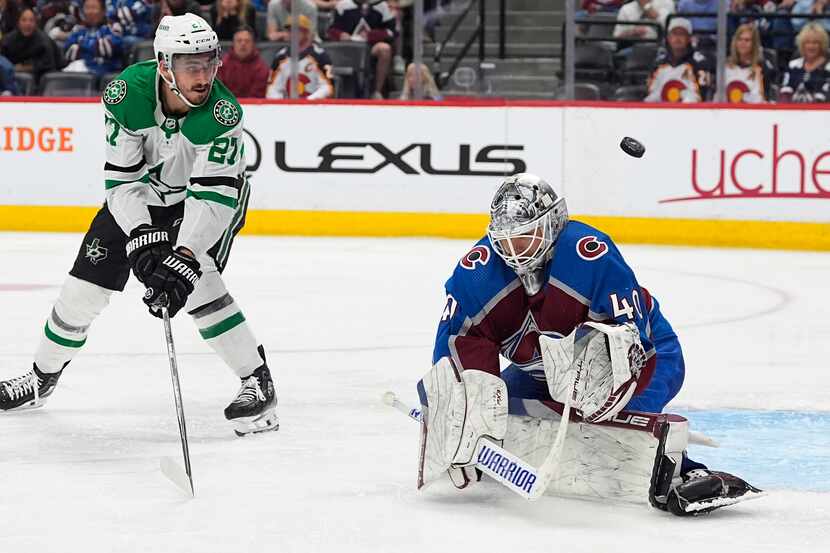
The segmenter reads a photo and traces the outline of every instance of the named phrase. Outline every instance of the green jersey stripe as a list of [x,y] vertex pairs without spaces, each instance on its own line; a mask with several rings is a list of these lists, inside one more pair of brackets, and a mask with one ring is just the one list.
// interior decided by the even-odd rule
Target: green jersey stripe
[[132,180],[123,180],[105,179],[105,185],[106,191],[116,187],[124,184],[128,184],[136,182],[140,182],[145,184],[149,183],[149,174],[146,173],[139,178]]
[[209,339],[214,338],[228,331],[237,326],[246,320],[244,316],[241,312],[237,312],[237,313],[213,325],[199,330],[200,335],[205,339]]
[[214,192],[200,191],[195,191],[188,189],[185,197],[193,197],[200,200],[210,201],[224,205],[231,208],[237,208],[237,200]]
[[241,225],[246,212],[250,193],[250,181],[245,177],[241,192],[241,196],[238,208],[230,224],[223,237],[217,257],[221,267],[226,263],[230,248],[230,245],[236,233],[241,229]]
[[50,330],[47,322],[44,328],[46,337],[50,340],[62,346],[72,348],[79,348],[83,346],[86,341],[86,337],[82,340],[70,340],[59,336]]

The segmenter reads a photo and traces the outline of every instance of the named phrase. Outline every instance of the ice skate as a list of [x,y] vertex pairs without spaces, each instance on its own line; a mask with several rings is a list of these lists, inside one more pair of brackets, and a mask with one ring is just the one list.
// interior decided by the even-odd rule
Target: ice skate
[[62,371],[55,373],[43,373],[34,364],[33,368],[22,376],[0,381],[0,410],[22,410],[42,407],[55,388]]
[[706,469],[695,469],[683,475],[683,482],[672,488],[668,494],[667,510],[676,516],[693,516],[708,513],[716,509],[765,495],[763,491],[751,485],[739,477],[723,472]]
[[271,375],[267,365],[263,364],[248,377],[242,379],[242,385],[235,398],[226,408],[224,412],[226,418],[232,423],[235,432],[238,436],[275,430],[279,429],[279,423],[276,411],[277,400]]

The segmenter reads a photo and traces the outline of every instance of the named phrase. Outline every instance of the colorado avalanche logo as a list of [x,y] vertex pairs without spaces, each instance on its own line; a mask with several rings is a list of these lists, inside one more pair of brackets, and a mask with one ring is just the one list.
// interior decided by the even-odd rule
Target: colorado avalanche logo
[[741,103],[744,101],[744,97],[750,90],[746,83],[739,80],[735,80],[728,83],[726,95],[729,103]]
[[483,266],[487,264],[490,258],[491,253],[488,247],[481,245],[475,247],[471,250],[461,259],[460,264],[462,267],[468,270],[474,270],[479,265]]
[[582,238],[577,242],[576,249],[580,258],[587,261],[593,261],[600,258],[607,253],[609,249],[606,243],[597,239],[596,236],[587,236]]
[[667,102],[680,102],[682,99],[682,94],[685,89],[686,91],[687,85],[683,82],[676,79],[671,79],[663,87],[661,94],[662,101]]

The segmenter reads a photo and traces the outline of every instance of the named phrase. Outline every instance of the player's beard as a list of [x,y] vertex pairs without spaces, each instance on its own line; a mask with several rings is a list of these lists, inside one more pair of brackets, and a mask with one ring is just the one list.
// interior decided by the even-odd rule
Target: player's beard
[[210,84],[197,87],[191,87],[187,95],[188,100],[192,103],[196,105],[201,105],[206,101],[208,96],[210,92]]

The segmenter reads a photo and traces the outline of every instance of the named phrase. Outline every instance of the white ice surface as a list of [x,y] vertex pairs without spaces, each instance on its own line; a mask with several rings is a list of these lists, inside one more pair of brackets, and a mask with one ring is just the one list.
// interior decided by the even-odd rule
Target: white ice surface
[[[824,551],[830,541],[830,494],[773,490],[770,496],[693,520],[681,519],[644,507],[547,498],[528,504],[490,481],[461,493],[440,482],[420,493],[414,489],[418,426],[380,403],[381,392],[394,389],[404,401],[415,402],[414,382],[428,369],[434,330],[444,303],[442,283],[470,243],[438,240],[242,238],[236,242],[225,279],[261,342],[265,344],[280,396],[281,428],[278,432],[238,440],[223,419],[222,410],[236,390],[238,381],[207,348],[186,316],[174,320],[197,498],[190,501],[159,472],[159,458],[181,454],[160,321],[145,314],[138,285],[131,282],[94,325],[87,345],[67,370],[45,410],[0,415],[0,553],[35,552],[416,552],[512,551],[769,552]],[[827,315],[830,254],[622,246],[624,254],[680,334],[687,361],[687,381],[674,405],[686,408],[804,409],[830,411],[830,319]],[[48,312],[79,245],[80,235],[0,233],[0,379],[18,375],[28,368]]]

